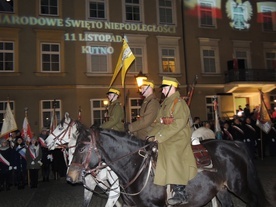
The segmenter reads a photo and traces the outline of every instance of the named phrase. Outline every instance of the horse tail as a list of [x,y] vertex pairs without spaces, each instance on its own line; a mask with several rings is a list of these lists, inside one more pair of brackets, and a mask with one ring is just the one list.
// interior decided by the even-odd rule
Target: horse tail
[[251,156],[250,157],[250,152],[248,148],[246,147],[244,143],[240,143],[244,146],[240,146],[244,151],[246,154],[245,158],[247,163],[247,181],[249,189],[252,193],[253,194],[252,199],[256,199],[254,201],[250,201],[255,204],[253,205],[260,206],[271,206],[271,205],[267,199],[267,196],[264,190],[263,186],[261,182],[256,168],[253,160]]

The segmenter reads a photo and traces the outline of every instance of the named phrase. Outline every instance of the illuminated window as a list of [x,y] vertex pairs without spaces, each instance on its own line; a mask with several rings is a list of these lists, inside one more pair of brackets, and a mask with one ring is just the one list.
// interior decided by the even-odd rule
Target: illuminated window
[[269,69],[276,69],[276,50],[273,51],[273,50],[269,51],[266,51],[265,54],[265,58],[266,68]]
[[162,50],[162,72],[168,72],[170,73],[175,72],[175,51],[174,49],[164,48]]
[[60,44],[52,43],[41,43],[41,71],[44,72],[60,72]]
[[94,125],[98,126],[102,124],[105,120],[105,113],[107,113],[107,106],[104,105],[104,100],[106,99],[91,99],[90,101],[91,105],[91,109],[92,115],[91,119],[92,121],[92,125]]
[[[0,130],[2,127],[3,121],[6,110],[7,104],[9,102],[5,101],[0,101]],[[15,114],[14,111],[14,107],[15,109],[14,105],[15,105],[14,101],[9,101],[11,110],[13,114]]]
[[276,8],[264,7],[262,7],[263,26],[263,31],[276,31],[276,16],[275,11],[276,13]]
[[215,39],[203,38],[199,38],[200,44],[201,59],[202,71],[203,74],[210,75],[220,73],[219,60],[219,56],[218,41],[220,40]]
[[13,42],[3,41],[5,42],[0,42],[0,72],[14,72],[14,42]]
[[106,4],[107,4],[106,0],[90,0],[89,3],[89,18],[98,19],[105,19],[107,18],[106,15],[107,14],[106,9]]
[[172,0],[159,0],[159,23],[162,24],[174,24],[173,9],[173,4]]
[[41,116],[39,117],[43,118],[41,120],[41,127],[45,127],[49,129],[50,127],[51,122],[51,118],[52,118],[54,114],[53,115],[54,111],[56,116],[57,122],[58,123],[59,123],[61,119],[61,100],[41,100],[40,103]]
[[215,8],[215,6],[213,2],[214,1],[202,0],[200,2],[199,13],[200,11],[200,26],[203,27],[215,27],[216,25],[215,12],[214,6]]
[[169,73],[167,74],[174,73],[180,73],[180,61],[179,54],[179,37],[168,37],[158,36],[159,54],[159,63],[160,73]]
[[142,10],[141,5],[140,5],[142,0],[125,0],[125,17],[126,21],[131,21],[140,22],[142,21],[141,16],[141,12]]
[[58,2],[59,4],[58,0],[40,0],[40,13],[41,15],[58,16]]
[[5,0],[0,0],[0,13],[14,13],[14,1],[12,0],[9,1]]
[[130,119],[132,123],[133,122],[136,121],[138,116],[139,116],[140,112],[140,110],[143,100],[140,98],[131,98],[129,99],[130,113],[131,111],[130,115]]

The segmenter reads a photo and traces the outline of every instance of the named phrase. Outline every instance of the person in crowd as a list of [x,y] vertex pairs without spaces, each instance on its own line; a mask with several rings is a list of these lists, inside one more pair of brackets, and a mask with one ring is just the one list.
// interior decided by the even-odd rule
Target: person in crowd
[[233,137],[233,140],[235,140],[239,141],[244,142],[245,137],[244,136],[244,128],[241,122],[239,117],[234,117],[231,129],[231,133]]
[[233,135],[231,133],[232,129],[231,131],[231,124],[229,124],[229,121],[225,121],[223,124],[222,129],[222,139],[225,140],[234,140]]
[[43,180],[43,182],[47,181],[47,182],[49,181],[50,171],[51,161],[52,155],[50,151],[45,143],[45,141],[49,134],[48,132],[49,132],[47,128],[45,127],[43,127],[39,136],[39,142],[41,147],[42,153],[42,162],[43,164],[41,168]]
[[196,116],[197,117],[194,117],[193,121],[192,130],[194,131],[199,128],[203,126],[201,121],[200,117]]
[[54,180],[58,180],[60,178],[66,177],[67,167],[67,159],[66,161],[67,156],[67,152],[62,149],[58,148],[55,149],[50,151],[50,152],[52,155],[52,169],[54,176]]
[[158,111],[160,107],[159,101],[156,97],[154,93],[154,85],[153,81],[147,80],[143,80],[142,87],[141,85],[140,91],[141,93],[145,98],[141,106],[139,117],[136,121],[126,125],[126,131],[127,131],[134,134],[134,135],[140,139],[145,139],[148,134],[148,132],[152,129],[152,125],[157,116]]
[[255,124],[253,124],[253,122],[250,117],[248,117],[245,119],[244,126],[244,141],[246,144],[248,148],[252,159],[255,159],[256,152],[256,148],[258,136],[258,133]]
[[42,165],[41,158],[42,160],[42,152],[36,136],[32,137],[28,147],[26,151],[26,153],[27,169],[29,170],[30,180],[30,187],[33,188],[37,188],[38,186],[38,174],[40,169]]
[[27,182],[27,171],[26,152],[26,147],[25,145],[22,137],[17,137],[15,147],[15,163],[16,169],[15,171],[18,188],[19,189],[24,189],[25,186]]
[[120,94],[120,92],[118,89],[114,88],[110,88],[107,93],[107,97],[108,97],[110,103],[108,109],[107,116],[108,120],[101,125],[100,128],[107,129],[111,129],[119,131],[125,131],[124,123],[124,111],[122,106],[118,98]]
[[9,141],[4,138],[0,138],[0,191],[5,190],[10,190],[11,183],[11,179],[12,171],[14,168],[15,167],[14,162],[14,156],[13,151],[10,147],[8,142]]
[[269,155],[274,157],[275,155],[276,157],[276,132],[275,123],[272,123],[272,125],[271,129],[268,134],[265,135],[265,137],[267,140],[268,145],[269,147],[268,146]]
[[243,109],[242,108],[240,104],[237,111],[237,116],[240,117],[242,117],[244,113]]
[[158,154],[156,172],[154,179],[154,184],[163,186],[168,185],[173,185],[174,196],[167,201],[169,205],[174,205],[187,203],[187,196],[185,188],[189,180],[195,177],[197,173],[197,167],[194,155],[193,154],[191,146],[191,127],[189,123],[190,111],[186,103],[180,96],[180,94],[177,90],[179,83],[176,78],[168,77],[163,77],[161,88],[165,98],[161,105],[161,109],[159,111],[153,128],[149,133],[149,137],[154,137],[154,139],[158,144]]
[[250,119],[251,117],[250,107],[249,104],[246,104],[244,110],[243,109],[245,118],[249,117]]

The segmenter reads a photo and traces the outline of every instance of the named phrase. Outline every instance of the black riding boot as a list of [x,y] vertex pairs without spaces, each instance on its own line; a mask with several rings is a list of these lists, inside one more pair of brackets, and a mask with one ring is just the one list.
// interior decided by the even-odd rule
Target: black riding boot
[[188,203],[187,199],[187,195],[185,189],[185,185],[174,185],[173,189],[174,193],[174,196],[167,201],[169,205],[175,205],[184,204]]

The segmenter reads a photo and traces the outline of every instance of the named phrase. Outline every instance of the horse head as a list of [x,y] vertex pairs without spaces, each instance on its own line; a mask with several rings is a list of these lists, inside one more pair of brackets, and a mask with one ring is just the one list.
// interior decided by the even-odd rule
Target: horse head
[[57,148],[69,148],[69,163],[71,162],[75,148],[76,141],[78,134],[78,132],[76,122],[78,122],[70,118],[69,114],[70,113],[66,112],[64,117],[60,122],[56,128],[52,131],[46,139],[45,141],[49,150],[53,150]]

